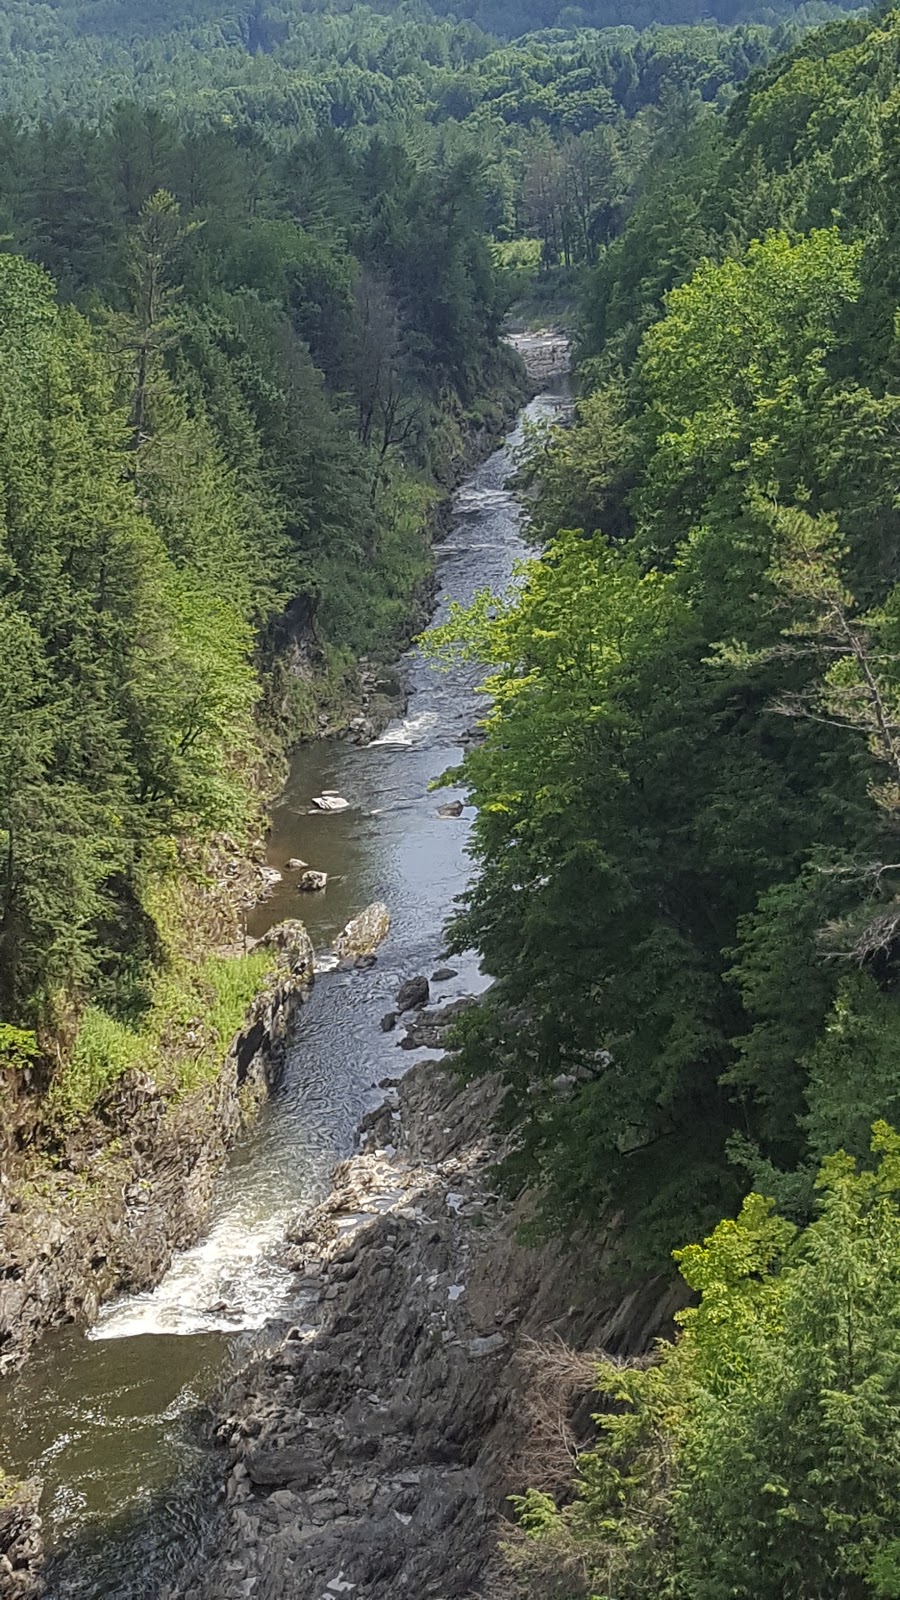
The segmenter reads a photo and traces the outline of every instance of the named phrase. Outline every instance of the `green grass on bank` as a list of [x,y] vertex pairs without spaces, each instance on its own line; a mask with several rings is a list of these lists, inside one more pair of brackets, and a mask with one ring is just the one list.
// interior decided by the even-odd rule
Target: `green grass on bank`
[[49,1107],[64,1123],[86,1115],[101,1097],[130,1069],[145,1072],[174,1097],[214,1080],[228,1047],[256,995],[264,989],[277,969],[277,952],[262,950],[234,956],[210,955],[197,964],[179,963],[158,975],[150,1007],[139,1027],[118,1020],[97,1004],[88,1007],[83,1013],[73,1051],[50,1092]]

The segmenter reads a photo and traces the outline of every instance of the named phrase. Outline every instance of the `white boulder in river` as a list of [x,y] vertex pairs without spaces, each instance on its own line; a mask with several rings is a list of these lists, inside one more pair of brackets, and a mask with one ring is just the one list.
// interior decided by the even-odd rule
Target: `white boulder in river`
[[327,812],[340,812],[350,808],[350,802],[333,791],[327,791],[321,796],[313,798],[312,803],[318,809]]
[[390,931],[391,921],[389,909],[383,902],[374,902],[359,915],[350,921],[336,941],[333,948],[339,959],[370,955],[379,947]]

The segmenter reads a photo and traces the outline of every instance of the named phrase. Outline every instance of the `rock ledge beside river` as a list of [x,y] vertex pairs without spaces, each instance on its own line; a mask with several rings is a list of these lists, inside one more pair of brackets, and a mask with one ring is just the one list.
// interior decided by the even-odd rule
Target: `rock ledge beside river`
[[41,1520],[38,1510],[40,1486],[32,1483],[11,1484],[0,1480],[0,1597],[4,1600],[36,1600],[44,1592],[40,1572],[42,1561]]
[[151,1288],[162,1277],[176,1251],[194,1242],[205,1223],[215,1178],[230,1147],[279,1073],[290,1025],[313,980],[313,949],[303,924],[295,921],[275,929],[266,939],[279,951],[276,972],[269,986],[253,1003],[214,1080],[174,1101],[145,1072],[125,1072],[97,1106],[95,1117],[58,1171],[48,1170],[18,1209],[0,1200],[0,1372],[16,1368],[45,1329],[66,1322],[91,1323],[110,1294]]
[[536,1340],[625,1353],[641,1350],[669,1323],[675,1305],[671,1285],[658,1280],[627,1295],[603,1278],[603,1253],[524,1248],[514,1236],[527,1209],[501,1201],[490,1182],[499,1147],[491,1130],[499,1089],[490,1079],[463,1088],[443,1065],[426,1060],[390,1089],[383,1106],[363,1119],[358,1153],[337,1167],[332,1192],[288,1241],[298,1279],[297,1323],[234,1381],[217,1414],[225,1502],[214,1538],[216,1552],[160,1600],[322,1600],[343,1595],[353,1600],[493,1595],[491,1573],[505,1501],[535,1470],[527,1455],[534,1419],[529,1400]]

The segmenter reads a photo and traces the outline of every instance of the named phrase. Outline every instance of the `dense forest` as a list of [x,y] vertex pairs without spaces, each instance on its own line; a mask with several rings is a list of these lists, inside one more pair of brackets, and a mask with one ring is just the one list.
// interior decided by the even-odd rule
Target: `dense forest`
[[[543,25],[562,18],[552,6],[518,13],[504,1],[470,15],[455,8],[444,18],[423,3],[398,6],[283,4],[222,7],[220,1],[192,5],[91,3],[50,7],[27,0],[11,0],[0,17],[0,47],[10,69],[0,77],[0,110],[35,119],[67,112],[82,120],[129,98],[211,125],[252,123],[270,139],[283,127],[291,138],[322,124],[343,129],[372,126],[423,142],[442,139],[442,126],[478,111],[478,136],[498,131],[506,123],[563,125],[577,133],[613,119],[616,104],[631,111],[655,98],[662,78],[672,86],[695,84],[709,97],[741,72],[739,61],[730,74],[721,52],[740,51],[740,44],[724,45],[717,12],[690,4],[656,5],[593,7],[592,27]],[[785,30],[843,13],[823,0],[799,7],[725,6],[722,15],[729,24],[774,29],[776,48],[786,45]],[[658,24],[704,24],[688,36]],[[747,66],[757,64],[759,44],[750,42]]]
[[190,868],[190,848],[224,831],[241,839],[252,825],[271,750],[308,726],[310,679],[284,670],[292,648],[318,669],[319,694],[340,694],[343,673],[358,654],[389,654],[403,639],[416,589],[428,578],[428,512],[470,429],[496,425],[520,378],[496,341],[501,306],[483,225],[478,171],[465,156],[441,169],[417,167],[400,147],[376,140],[356,156],[336,137],[300,141],[277,156],[225,134],[184,134],[154,112],[123,106],[102,130],[44,125],[30,133],[4,128],[1,183],[8,248],[0,260],[4,381],[1,440],[3,499],[0,946],[0,1001],[9,1051],[19,1059],[69,1037],[88,998],[69,1073],[86,1103],[112,1073],[142,1057],[210,988],[196,949],[180,984],[159,983],[178,969],[180,914],[165,886]]
[[0,1066],[58,1135],[127,1067],[185,1075],[175,1043],[186,1027],[206,1033],[189,1071],[211,1069],[264,975],[265,956],[225,959],[210,900],[210,852],[247,842],[278,755],[346,688],[359,657],[389,658],[404,641],[431,567],[429,520],[473,436],[496,433],[524,390],[501,328],[516,297],[577,300],[577,400],[572,420],[532,433],[519,463],[535,548],[511,596],[483,595],[436,634],[434,650],[480,661],[491,697],[484,735],[460,768],[477,808],[474,882],[449,927],[453,949],[478,949],[495,985],[459,1026],[460,1069],[501,1075],[510,1152],[500,1177],[541,1197],[540,1228],[578,1243],[599,1238],[624,1285],[680,1267],[691,1297],[677,1337],[651,1364],[600,1367],[597,1433],[571,1482],[540,1484],[518,1506],[527,1538],[510,1549],[511,1584],[529,1595],[637,1600],[852,1600],[900,1595],[900,1075],[900,869],[894,859],[900,794],[900,251],[900,13],[850,14],[723,7],[721,28],[686,8],[534,5],[185,7],[17,3],[4,9],[0,189]]
[[[198,917],[170,887],[185,874],[200,883],[206,840],[249,830],[274,752],[311,725],[317,698],[339,703],[355,658],[396,651],[429,573],[428,515],[472,436],[498,427],[522,380],[499,334],[510,296],[547,273],[577,270],[618,233],[645,164],[693,104],[716,115],[754,67],[771,60],[780,40],[764,27],[682,30],[483,54],[459,49],[472,30],[377,20],[369,44],[401,51],[423,38],[445,63],[439,71],[424,52],[403,108],[368,99],[359,86],[374,76],[393,93],[402,75],[368,71],[298,81],[289,112],[267,81],[237,104],[231,90],[213,95],[219,116],[200,115],[203,93],[215,94],[215,59],[204,90],[195,55],[180,119],[154,105],[96,97],[87,120],[68,115],[0,122],[0,213],[7,382],[3,399],[4,563],[3,865],[0,880],[0,1004],[8,1062],[63,1060],[50,1097],[82,1109],[126,1066],[152,1063],[183,1017],[214,1010],[224,974],[201,959],[182,931]],[[254,958],[209,1046],[209,1063],[261,972]],[[291,671],[298,653],[313,673]]]
[[536,1491],[520,1507],[532,1540],[519,1555],[524,1592],[617,1596],[886,1596],[900,1593],[897,1317],[900,1294],[897,1141],[900,1035],[896,842],[900,745],[897,397],[898,14],[833,23],[754,75],[723,118],[694,107],[645,169],[621,235],[602,247],[585,281],[575,425],[534,438],[523,462],[542,550],[507,603],[487,594],[446,626],[438,645],[484,661],[494,697],[485,744],[468,755],[462,772],[474,791],[479,875],[452,928],[457,950],[475,943],[499,981],[466,1026],[462,1057],[471,1072],[500,1068],[509,1087],[504,1114],[519,1134],[505,1167],[509,1185],[539,1184],[546,1225],[575,1238],[607,1230],[624,1276],[661,1267],[674,1248],[695,1299],[676,1342],[648,1369],[601,1368],[600,1441],[580,1459],[575,1501]]

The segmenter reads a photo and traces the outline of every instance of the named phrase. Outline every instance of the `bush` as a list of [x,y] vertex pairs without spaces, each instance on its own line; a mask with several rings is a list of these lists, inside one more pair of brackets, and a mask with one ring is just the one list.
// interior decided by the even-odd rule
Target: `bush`
[[827,1160],[819,1174],[820,1216],[801,1232],[775,1214],[772,1202],[751,1194],[736,1221],[722,1221],[706,1241],[676,1253],[685,1280],[700,1297],[697,1306],[680,1314],[681,1337],[663,1345],[651,1366],[598,1365],[600,1443],[579,1457],[575,1500],[561,1511],[546,1494],[532,1492],[517,1503],[534,1558],[520,1555],[525,1575],[540,1573],[540,1594],[552,1593],[560,1573],[569,1595],[590,1594],[604,1600],[800,1600],[861,1600],[898,1594],[900,1503],[900,1138],[882,1122],[874,1129],[875,1170],[861,1171],[843,1152]]

